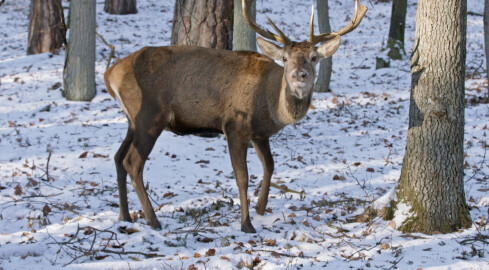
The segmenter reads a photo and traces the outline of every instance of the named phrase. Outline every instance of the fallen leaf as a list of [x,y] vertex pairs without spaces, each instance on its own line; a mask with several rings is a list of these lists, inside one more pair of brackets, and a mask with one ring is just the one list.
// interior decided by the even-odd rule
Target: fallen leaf
[[51,208],[46,204],[43,208],[42,211],[44,216],[46,216],[51,212]]
[[221,256],[220,258],[221,260],[225,260],[230,262],[230,259],[229,258],[225,256]]
[[274,239],[265,239],[263,242],[264,245],[269,246],[276,246],[276,240]]
[[81,158],[86,158],[88,154],[88,152],[84,152],[78,157]]
[[14,194],[18,196],[22,195],[23,191],[22,192],[22,188],[19,183],[15,188],[14,190]]
[[370,172],[374,172],[376,171],[372,168],[367,168],[366,171]]
[[202,256],[198,253],[194,253],[194,256],[192,257],[196,258],[200,258]]
[[216,252],[216,250],[214,249],[209,249],[205,254],[206,257],[214,256]]
[[334,182],[335,181],[339,181],[339,180],[343,181],[347,179],[343,176],[335,175],[333,177]]

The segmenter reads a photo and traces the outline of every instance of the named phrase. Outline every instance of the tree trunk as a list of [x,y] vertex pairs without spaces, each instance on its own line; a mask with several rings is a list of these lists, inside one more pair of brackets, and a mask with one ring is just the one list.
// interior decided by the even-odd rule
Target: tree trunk
[[49,52],[54,53],[66,43],[66,29],[64,19],[63,9],[61,4],[61,0],[31,0],[29,18],[28,44],[27,49],[27,55]]
[[407,0],[393,0],[391,19],[390,26],[389,35],[387,45],[388,50],[389,48],[388,56],[392,59],[402,59],[402,55],[405,54],[404,47],[404,42],[405,22],[407,7]]
[[135,14],[137,13],[137,9],[136,0],[105,0],[105,2],[104,11],[110,14],[116,14],[120,15],[129,14]]
[[487,78],[489,82],[489,0],[485,0],[484,9],[484,15],[483,19],[484,25],[484,42],[486,58],[486,66]]
[[[332,70],[332,66],[333,62],[331,57],[321,60],[319,69],[318,76],[315,86],[315,92],[326,92],[330,91],[329,88]],[[331,32],[329,17],[328,4],[328,0],[317,0],[318,17],[318,21],[319,31],[322,33],[327,32]]]
[[463,149],[464,135],[464,90],[466,47],[466,0],[446,0],[441,6],[438,1],[418,0],[414,46],[411,60],[412,88],[410,100],[409,123],[406,151],[397,192],[397,200],[408,204],[414,213],[413,217],[407,219],[400,227],[401,231],[429,233],[440,232],[445,233],[471,226],[471,221],[465,200],[464,187],[464,153]]
[[[251,51],[257,51],[256,40],[256,31],[252,30],[244,19],[242,7],[241,0],[234,0],[234,10],[233,33],[233,50],[238,51],[238,50]],[[251,16],[253,20],[256,20],[256,1],[253,1],[250,17]]]
[[96,0],[71,0],[70,5],[70,30],[67,57],[64,69],[64,95],[68,100],[85,101],[89,101],[94,97],[96,92],[95,85],[95,48],[96,4]]
[[225,0],[176,0],[172,32],[171,45],[178,44],[198,46],[221,49],[232,49],[232,32],[233,10],[233,1]]

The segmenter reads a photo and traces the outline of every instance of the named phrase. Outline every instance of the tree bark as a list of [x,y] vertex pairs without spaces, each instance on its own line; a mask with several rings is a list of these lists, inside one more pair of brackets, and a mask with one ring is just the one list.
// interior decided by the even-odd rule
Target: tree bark
[[392,10],[388,41],[387,46],[389,50],[388,55],[391,59],[402,59],[402,55],[405,54],[404,49],[404,44],[405,22],[407,7],[407,0],[393,0]]
[[29,18],[28,44],[27,49],[27,55],[49,52],[54,53],[66,43],[66,29],[64,21],[64,17],[61,0],[31,0]]
[[466,47],[466,0],[446,0],[442,6],[437,1],[419,0],[416,15],[415,43],[411,59],[412,88],[410,100],[409,123],[406,151],[397,191],[397,200],[408,204],[414,213],[413,217],[407,219],[400,227],[401,231],[429,233],[440,232],[445,233],[471,226],[471,221],[465,200],[464,187],[464,153],[463,149],[464,135],[464,90]]
[[489,0],[485,0],[484,9],[484,15],[483,19],[484,25],[484,42],[486,58],[486,67],[487,77],[489,81]]
[[136,0],[105,0],[104,11],[110,14],[124,15],[127,14],[136,14],[137,12],[137,7]]
[[70,5],[70,30],[67,57],[64,69],[64,95],[68,100],[85,101],[91,100],[96,95],[95,82],[95,48],[96,4],[96,0],[71,0]]
[[[256,40],[256,31],[252,30],[244,19],[242,7],[241,0],[234,0],[234,10],[233,33],[233,50],[238,51],[238,50],[251,51],[257,51]],[[251,9],[251,16],[253,20],[256,20],[256,1],[253,1]]]
[[233,11],[233,1],[225,0],[176,0],[172,32],[171,45],[178,44],[198,46],[221,49],[232,49],[232,33]]
[[[326,92],[330,91],[329,88],[332,70],[333,61],[332,56],[328,58],[321,60],[319,69],[318,76],[315,86],[315,92]],[[317,0],[318,17],[318,21],[319,31],[322,33],[331,32],[330,22],[329,21],[328,0]]]

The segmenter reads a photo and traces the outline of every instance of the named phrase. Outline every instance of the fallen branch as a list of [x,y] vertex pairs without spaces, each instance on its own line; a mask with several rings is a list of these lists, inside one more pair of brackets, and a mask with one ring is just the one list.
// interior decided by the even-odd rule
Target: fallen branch
[[106,68],[107,70],[110,66],[110,64],[114,54],[115,48],[115,47],[107,42],[103,37],[103,36],[96,32],[96,34],[107,47],[109,47],[110,51]]
[[[102,230],[89,226],[80,227],[78,224],[77,230],[70,238],[68,241],[59,242],[49,234],[50,238],[54,240],[54,243],[47,243],[50,244],[57,244],[61,250],[73,259],[64,265],[65,267],[82,258],[101,260],[108,256],[107,254],[113,254],[121,256],[124,255],[141,255],[147,258],[165,257],[165,255],[154,253],[147,253],[136,251],[125,251],[123,248],[125,243],[120,243],[115,232],[108,230]],[[114,250],[114,248],[118,248],[123,249],[120,251]],[[83,235],[79,236],[81,231]],[[99,242],[96,241],[100,238]],[[85,243],[89,245],[84,245]]]
[[485,16],[481,13],[478,13],[470,11],[467,11],[467,15],[479,16],[483,16],[481,17]]

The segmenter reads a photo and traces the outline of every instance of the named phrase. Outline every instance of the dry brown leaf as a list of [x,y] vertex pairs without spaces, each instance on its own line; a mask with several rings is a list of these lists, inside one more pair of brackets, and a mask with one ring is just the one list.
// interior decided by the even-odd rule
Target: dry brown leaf
[[209,249],[205,254],[206,257],[214,256],[216,252],[216,250],[214,249]]
[[15,188],[14,190],[14,194],[18,196],[22,195],[23,191],[21,186],[20,185],[19,183]]
[[86,151],[82,153],[79,157],[80,158],[86,158],[88,154],[88,152]]

